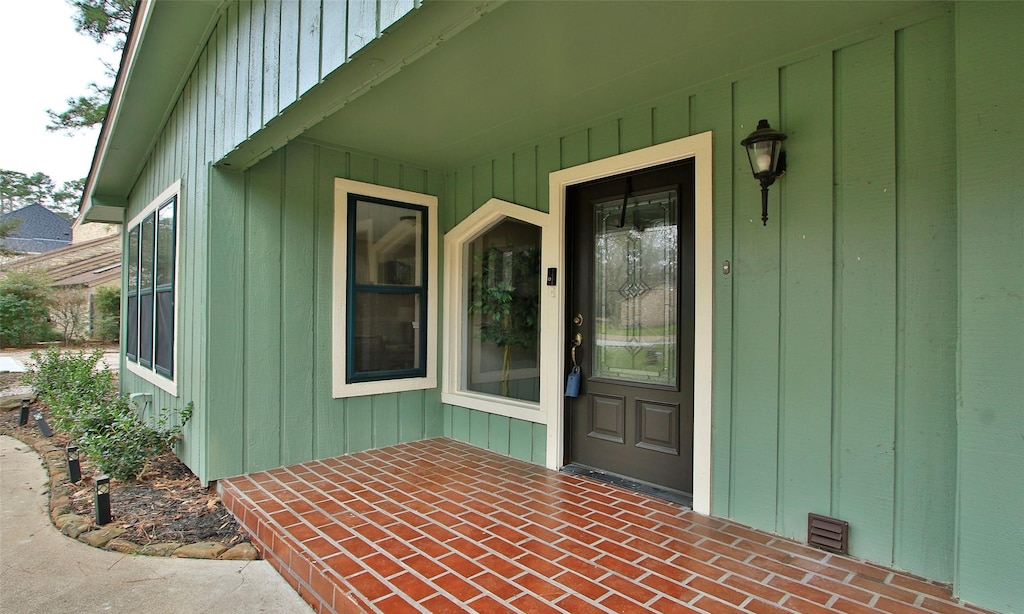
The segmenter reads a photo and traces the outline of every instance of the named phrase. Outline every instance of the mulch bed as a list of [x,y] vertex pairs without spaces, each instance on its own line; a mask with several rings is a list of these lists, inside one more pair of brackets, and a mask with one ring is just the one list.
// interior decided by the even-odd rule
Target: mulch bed
[[[120,538],[142,545],[165,542],[188,544],[206,541],[218,541],[229,547],[250,539],[226,509],[215,492],[206,488],[174,454],[168,451],[153,459],[136,481],[111,480],[111,508],[115,524],[127,530]],[[20,410],[0,411],[0,434],[10,435],[31,445],[41,440],[62,448],[67,444],[67,436],[59,432],[50,438],[43,437],[31,416],[27,425],[18,427]],[[90,518],[94,518],[93,479],[99,473],[94,464],[83,453],[81,462],[83,480],[69,494],[73,513]],[[20,382],[19,374],[0,374],[0,391]],[[31,409],[40,409],[52,426],[47,409],[35,402]]]

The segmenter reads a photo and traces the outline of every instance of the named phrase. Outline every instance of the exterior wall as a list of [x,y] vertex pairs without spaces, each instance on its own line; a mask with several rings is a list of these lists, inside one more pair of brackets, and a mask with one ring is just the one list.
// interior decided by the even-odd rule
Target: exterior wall
[[957,520],[957,590],[965,600],[1004,612],[1024,612],[1024,480],[1024,315],[1024,175],[1020,168],[1019,144],[1024,137],[1024,120],[1019,113],[1024,92],[1019,66],[1024,53],[1024,3],[961,3],[957,9],[957,125],[961,127],[957,143],[959,203],[960,338]]
[[[120,384],[122,393],[148,392],[152,394],[152,409],[185,407],[190,402],[194,403],[194,414],[184,430],[184,437],[177,450],[180,457],[200,478],[206,474],[206,434],[207,408],[203,401],[206,394],[206,328],[205,315],[207,308],[206,277],[208,218],[207,209],[208,174],[207,166],[212,156],[212,142],[207,129],[212,121],[209,114],[214,107],[213,90],[206,78],[208,55],[204,52],[191,78],[182,92],[155,145],[154,151],[129,197],[125,220],[130,220],[175,181],[181,180],[177,217],[178,225],[178,276],[176,280],[176,308],[178,312],[175,353],[177,364],[178,397],[171,395],[129,371],[122,350]],[[122,234],[122,261],[126,261],[127,232]],[[122,290],[127,285],[127,267],[122,267]],[[126,292],[122,291],[122,312],[125,312]]]
[[[226,4],[155,144],[152,154],[129,197],[124,219],[131,219],[168,185],[181,178],[182,190],[179,208],[179,270],[176,303],[179,313],[176,354],[179,358],[178,397],[174,397],[127,371],[122,357],[121,391],[153,393],[153,408],[181,408],[193,401],[195,410],[178,450],[179,456],[204,481],[243,471],[237,464],[225,464],[224,459],[241,453],[240,447],[234,449],[207,432],[211,420],[214,429],[228,423],[209,410],[211,400],[219,400],[223,386],[218,366],[207,363],[209,298],[218,288],[208,275],[209,250],[221,243],[209,234],[208,217],[221,211],[209,208],[210,165],[260,129],[278,113],[418,4],[415,0],[385,0],[381,2],[341,2],[261,0],[240,0]],[[228,424],[227,430],[239,430],[238,424]],[[122,288],[126,282],[126,272],[122,272]],[[122,252],[127,248],[123,237]]]
[[[765,68],[738,75],[594,122],[589,127],[483,160],[449,174],[444,228],[448,230],[493,196],[546,211],[549,172],[705,131],[714,131],[714,245],[716,266],[731,260],[732,274],[715,273],[713,512],[760,528],[803,539],[808,511],[829,514],[852,522],[852,554],[942,580],[952,580],[956,443],[956,236],[953,105],[953,15],[945,12],[922,23],[880,31]],[[768,227],[759,222],[759,191],[739,142],[763,116],[788,134],[789,174],[772,188]],[[450,408],[452,437],[504,450],[506,426],[462,408]],[[518,428],[508,446],[525,451],[537,433]]]
[[526,461],[544,465],[546,460],[546,439],[547,433],[545,425],[453,405],[443,404],[443,435],[458,440]]
[[211,198],[211,226],[219,230],[210,240],[208,370],[209,386],[209,456],[205,478],[212,479],[443,434],[440,388],[344,399],[332,399],[331,370],[332,272],[334,179],[338,177],[435,195],[443,192],[442,176],[386,160],[299,141],[273,154],[243,174],[214,170]]
[[282,110],[306,93],[327,75],[348,61],[357,51],[376,38],[388,27],[419,4],[419,0],[342,1],[330,0],[238,0],[227,4],[208,43],[209,79],[215,90],[218,103],[212,113],[213,159],[218,160],[263,127]]

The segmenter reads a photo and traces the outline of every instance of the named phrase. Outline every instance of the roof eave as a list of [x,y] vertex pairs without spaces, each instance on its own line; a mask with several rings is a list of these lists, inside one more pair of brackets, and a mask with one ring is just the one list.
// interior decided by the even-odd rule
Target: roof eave
[[[198,0],[187,2],[170,2],[154,0],[138,0],[106,116],[102,125],[80,206],[80,220],[87,221],[123,223],[129,194],[140,174],[160,132],[160,127],[167,121],[224,4],[223,0]],[[118,130],[123,126],[131,126],[130,130]]]

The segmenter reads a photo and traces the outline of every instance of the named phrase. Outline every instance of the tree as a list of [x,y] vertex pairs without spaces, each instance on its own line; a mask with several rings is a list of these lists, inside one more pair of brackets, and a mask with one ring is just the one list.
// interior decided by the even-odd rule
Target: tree
[[[73,18],[77,32],[88,36],[98,43],[109,43],[116,51],[123,51],[135,4],[135,0],[67,0],[77,12]],[[72,132],[100,124],[105,117],[112,91],[112,85],[89,83],[89,92],[85,95],[66,99],[68,108],[63,111],[46,110],[51,122],[46,129],[50,131]],[[107,66],[107,76],[112,80],[115,73],[112,67]]]
[[538,285],[540,262],[538,250],[534,247],[510,247],[502,248],[492,246],[475,255],[480,267],[471,279],[469,313],[480,315],[479,336],[482,341],[491,343],[501,349],[503,357],[501,387],[502,396],[509,397],[512,349],[516,347],[529,349],[535,346],[537,338],[539,291]]
[[29,175],[16,171],[0,169],[0,213],[12,211],[31,204],[40,204],[69,219],[74,219],[84,188],[85,179],[64,182],[59,189],[55,188],[54,180],[44,173],[38,172]]
[[26,187],[27,176],[23,173],[4,169],[0,169],[0,213],[4,213],[15,210],[22,207],[26,196],[27,196]]
[[100,86],[93,82],[87,85],[91,93],[84,96],[66,98],[68,108],[58,113],[48,108],[46,112],[50,119],[50,124],[46,126],[46,130],[52,132],[60,131],[70,133],[80,129],[88,128],[102,123],[106,113],[112,90],[112,86]]
[[69,345],[75,340],[84,337],[87,333],[87,328],[89,320],[89,293],[85,288],[64,286],[53,290],[50,311],[50,319],[59,334],[65,346]]
[[86,178],[69,181],[63,183],[59,189],[54,191],[52,195],[53,210],[72,219],[76,217],[79,204],[82,198]]
[[131,23],[135,0],[69,0],[69,4],[79,12],[74,17],[76,31],[91,37],[98,43],[102,43],[112,39],[112,45],[115,50],[123,50],[127,33]]
[[48,320],[51,297],[47,280],[35,274],[20,272],[14,272],[6,275],[0,282],[0,346],[19,346],[49,338],[51,329]]
[[22,220],[18,219],[10,219],[0,222],[0,261],[4,258],[17,255],[20,253],[18,250],[12,249],[3,244],[4,239],[8,238],[20,224]]

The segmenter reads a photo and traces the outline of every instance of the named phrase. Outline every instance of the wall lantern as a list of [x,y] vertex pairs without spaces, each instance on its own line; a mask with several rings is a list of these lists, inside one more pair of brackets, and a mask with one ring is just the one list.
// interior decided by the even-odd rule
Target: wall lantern
[[782,144],[788,136],[770,127],[767,119],[761,119],[758,124],[757,129],[740,142],[746,148],[751,169],[755,179],[760,180],[762,195],[762,217],[763,225],[767,225],[768,188],[776,179],[784,174],[786,170],[785,161],[785,154],[782,150]]

